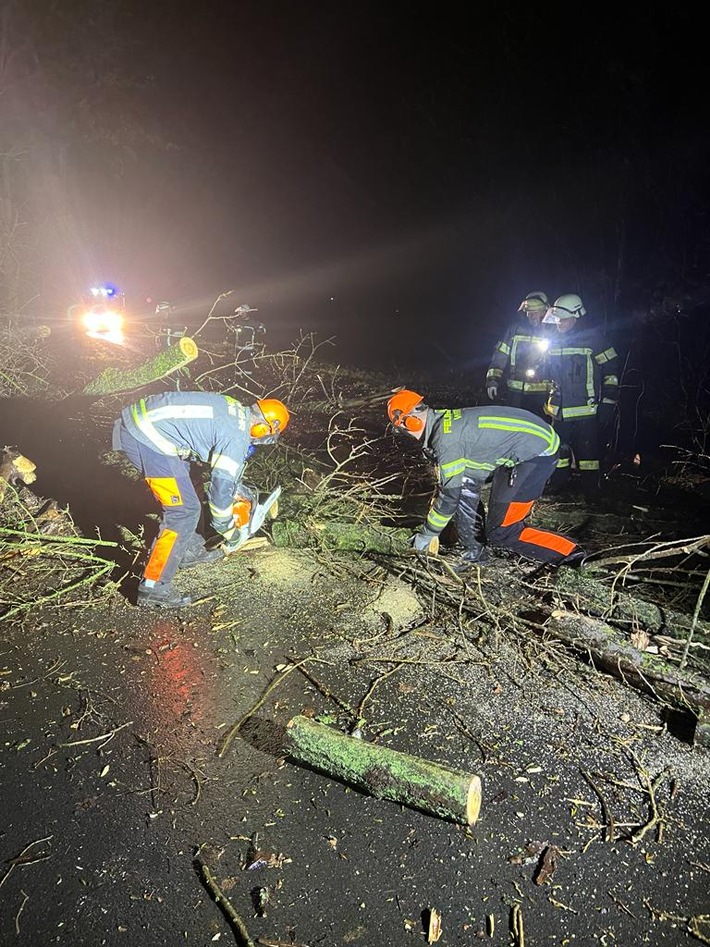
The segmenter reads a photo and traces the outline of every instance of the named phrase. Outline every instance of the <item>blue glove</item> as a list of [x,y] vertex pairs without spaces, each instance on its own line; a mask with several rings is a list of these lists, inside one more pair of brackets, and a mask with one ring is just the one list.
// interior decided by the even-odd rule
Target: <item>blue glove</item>
[[412,539],[412,545],[416,551],[423,552],[427,552],[433,540],[439,537],[438,535],[425,530],[415,533]]

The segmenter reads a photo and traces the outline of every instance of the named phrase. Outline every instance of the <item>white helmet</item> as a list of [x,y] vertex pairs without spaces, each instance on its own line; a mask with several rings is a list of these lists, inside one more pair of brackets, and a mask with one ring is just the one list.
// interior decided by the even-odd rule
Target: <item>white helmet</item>
[[566,294],[557,298],[554,303],[545,316],[542,322],[556,324],[561,320],[572,318],[578,318],[586,314],[586,309],[579,295],[573,294]]
[[527,294],[521,303],[518,310],[526,312],[535,311],[547,310],[549,304],[547,295],[541,291],[534,291]]

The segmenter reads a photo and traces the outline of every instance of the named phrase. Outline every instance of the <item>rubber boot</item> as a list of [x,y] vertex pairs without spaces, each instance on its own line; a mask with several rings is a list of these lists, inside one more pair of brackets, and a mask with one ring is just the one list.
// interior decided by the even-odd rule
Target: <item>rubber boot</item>
[[466,571],[474,565],[484,566],[489,562],[490,558],[488,551],[482,544],[476,542],[476,546],[471,546],[464,551],[451,567],[454,572],[458,573]]
[[146,585],[145,581],[141,581],[138,588],[136,604],[141,607],[162,608],[177,608],[191,604],[191,596],[182,594],[169,583],[165,584],[158,582],[151,586]]

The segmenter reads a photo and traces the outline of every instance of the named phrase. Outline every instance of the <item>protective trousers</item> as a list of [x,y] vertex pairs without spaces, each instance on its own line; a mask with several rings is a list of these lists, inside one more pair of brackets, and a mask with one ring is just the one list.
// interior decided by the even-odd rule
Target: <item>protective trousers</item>
[[560,438],[561,444],[557,468],[552,478],[551,487],[554,492],[558,492],[567,486],[571,478],[573,462],[575,463],[580,475],[581,486],[585,496],[593,499],[598,495],[600,486],[600,437],[598,420],[596,414],[586,417],[556,421],[554,427]]
[[546,403],[549,397],[548,391],[521,391],[508,389],[508,393],[506,401],[511,406],[527,410],[549,423],[550,419],[544,409]]
[[143,582],[149,586],[158,583],[165,586],[172,580],[186,555],[197,554],[197,546],[203,549],[204,543],[196,531],[202,512],[202,506],[191,480],[189,462],[178,457],[160,454],[137,441],[129,432],[122,428],[120,432],[121,448],[133,465],[142,473],[152,492],[162,507],[163,513],[158,535],[152,543],[143,575]]
[[486,536],[490,545],[508,548],[526,558],[552,563],[559,562],[579,548],[575,542],[556,533],[527,526],[526,522],[534,503],[541,495],[547,481],[555,470],[557,455],[546,457],[538,457],[512,467],[498,467],[493,475],[487,517]]

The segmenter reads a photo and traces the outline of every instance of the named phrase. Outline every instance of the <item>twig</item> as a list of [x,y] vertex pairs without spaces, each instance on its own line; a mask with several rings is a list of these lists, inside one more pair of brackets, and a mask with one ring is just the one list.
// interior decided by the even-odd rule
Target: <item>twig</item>
[[57,744],[61,747],[67,747],[93,743],[103,741],[107,741],[113,738],[116,733],[129,726],[133,723],[133,721],[129,721],[104,734],[91,738],[63,743]]
[[15,917],[15,926],[16,934],[19,935],[20,931],[19,919],[22,912],[26,904],[29,899],[29,895],[21,889],[21,893],[23,896],[23,900]]
[[235,932],[238,944],[242,947],[255,947],[254,942],[251,938],[244,922],[219,887],[206,864],[198,860],[202,878],[215,903],[219,906]]
[[682,671],[687,661],[688,654],[704,599],[710,584],[710,570],[708,570],[702,587],[695,606],[691,627],[685,642],[685,646],[681,658],[679,666]]
[[583,776],[595,793],[600,801],[602,812],[602,817],[605,823],[606,835],[607,833],[606,841],[611,842],[615,841],[615,828],[613,816],[608,806],[605,798],[598,786],[597,786],[588,772],[581,770]]
[[294,670],[301,667],[309,661],[316,660],[312,656],[304,659],[296,664],[292,664],[269,684],[259,700],[228,730],[223,739],[217,754],[218,758],[223,758],[233,739],[241,728],[264,703],[271,692],[282,683],[285,678]]
[[25,860],[24,856],[33,846],[41,843],[50,841],[53,837],[51,834],[50,836],[38,839],[31,842],[16,856],[8,860],[10,866],[0,880],[0,888],[2,886],[17,865],[25,865],[48,859],[51,853],[34,856],[30,859]]

